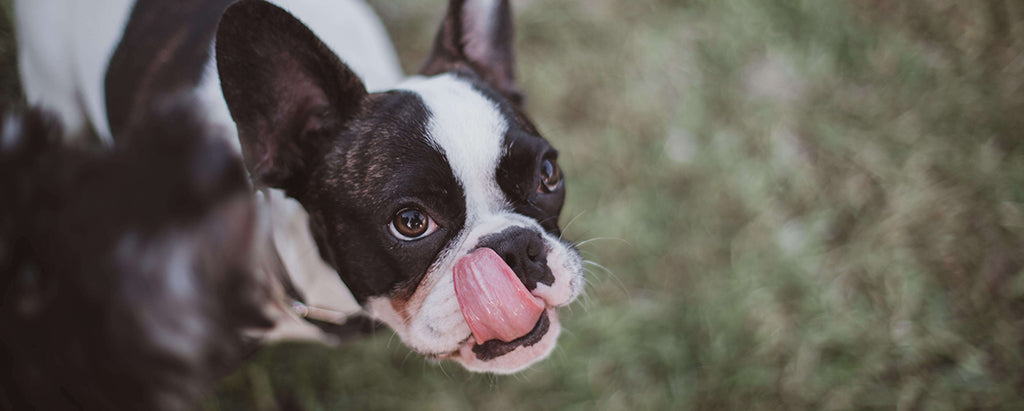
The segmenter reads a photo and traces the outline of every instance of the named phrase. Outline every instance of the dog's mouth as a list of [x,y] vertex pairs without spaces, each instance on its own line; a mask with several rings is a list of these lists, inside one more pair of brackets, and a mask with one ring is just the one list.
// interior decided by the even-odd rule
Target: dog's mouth
[[530,292],[516,274],[502,258],[489,248],[480,248],[458,259],[453,270],[455,291],[461,313],[471,331],[469,335],[459,343],[459,349],[437,358],[448,358],[457,360],[469,369],[496,372],[510,372],[524,367],[546,356],[553,348],[560,326],[557,321],[557,310]]
[[493,340],[509,343],[531,333],[538,323],[545,309],[545,301],[531,294],[510,266],[494,250],[487,248],[479,248],[459,259],[453,268],[454,288],[460,310],[476,341],[484,343]]
[[556,308],[550,307],[545,310],[532,329],[527,333],[511,341],[506,342],[499,339],[494,339],[480,342],[471,334],[461,341],[458,349],[444,355],[427,355],[428,357],[440,360],[454,360],[458,361],[471,370],[503,373],[516,371],[545,356],[552,349],[560,331]]
[[507,354],[520,347],[529,347],[537,344],[549,330],[551,323],[548,312],[544,312],[529,333],[511,341],[507,342],[497,339],[488,340],[482,343],[477,343],[475,339],[470,339],[466,341],[470,345],[470,349],[477,359],[484,361],[488,361]]

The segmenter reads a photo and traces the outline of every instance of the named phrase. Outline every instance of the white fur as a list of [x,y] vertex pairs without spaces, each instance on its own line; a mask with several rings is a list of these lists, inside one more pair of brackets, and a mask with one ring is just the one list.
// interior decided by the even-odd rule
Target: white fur
[[[539,342],[488,362],[477,360],[469,350],[474,342],[455,297],[452,272],[455,262],[478,244],[481,237],[515,226],[543,231],[536,221],[514,212],[495,180],[495,171],[503,152],[502,142],[509,125],[493,103],[452,74],[426,78],[413,78],[397,86],[418,93],[432,114],[428,130],[431,143],[448,158],[456,178],[466,193],[467,219],[463,231],[439,256],[401,314],[386,298],[371,298],[365,308],[371,315],[391,326],[406,344],[420,353],[458,360],[471,370],[512,373],[550,354],[561,331],[555,308],[569,303],[579,294],[582,283],[582,263],[578,253],[554,236],[543,234],[548,251],[548,263],[556,280],[551,286],[539,285],[533,293],[547,302],[551,328]],[[73,132],[92,124],[103,140],[110,142],[103,91],[106,67],[124,27],[132,0],[16,0],[22,80],[30,102],[56,110]],[[361,77],[369,91],[385,90],[396,85],[402,75],[394,51],[378,19],[366,4],[357,0],[273,0],[306,24]],[[301,293],[305,293],[309,306],[350,313],[356,309],[354,300],[335,274],[320,258],[306,224],[307,215],[297,203],[276,191],[260,199],[269,210],[274,242]],[[195,91],[213,126],[222,128],[234,147],[239,148],[235,128],[220,89],[215,62],[212,58],[202,82]],[[493,6],[472,2],[469,14],[476,17],[472,29],[475,38],[493,28]],[[478,39],[468,45],[472,49],[482,45]]]
[[398,87],[418,93],[431,113],[428,133],[434,147],[446,156],[456,178],[462,186],[467,198],[467,221],[471,222],[481,216],[499,211],[506,203],[504,196],[495,179],[495,172],[502,153],[502,144],[508,125],[493,102],[474,90],[470,85],[450,73],[429,78],[415,78],[403,83]]
[[[392,45],[383,26],[371,8],[362,1],[354,0],[270,0],[275,4],[288,11],[306,25],[362,79],[368,91],[381,91],[392,87],[402,79],[402,72]],[[296,287],[303,293],[308,305],[348,314],[360,312],[359,306],[336,272],[321,259],[308,226],[308,215],[296,200],[285,197],[282,191],[274,189],[268,199],[275,244]],[[227,126],[233,143],[240,150],[237,134],[221,90],[214,56],[209,63],[206,77],[198,92],[208,97],[211,111],[217,113],[228,120]]]
[[[455,176],[466,196],[466,219],[463,230],[440,254],[401,313],[385,298],[372,298],[367,307],[373,316],[389,325],[408,346],[422,353],[457,360],[470,370],[503,373],[515,372],[548,355],[555,345],[560,329],[555,308],[567,304],[579,295],[583,270],[579,255],[556,237],[546,233],[535,220],[514,212],[497,183],[495,173],[503,152],[503,141],[509,126],[494,104],[466,82],[450,73],[429,78],[415,78],[403,83],[398,87],[418,93],[431,115],[427,130],[430,141],[448,160]],[[503,231],[511,227],[523,227],[542,233],[549,254],[548,263],[555,280],[551,286],[540,285],[532,292],[546,302],[551,325],[547,334],[537,343],[529,347],[521,347],[506,355],[489,361],[479,361],[470,349],[474,343],[455,296],[453,271],[456,261],[474,249],[482,237]]]
[[542,234],[549,253],[548,264],[556,281],[550,286],[539,285],[532,293],[545,301],[551,325],[547,334],[537,343],[529,347],[521,347],[506,355],[489,361],[479,361],[469,349],[475,343],[455,297],[453,272],[456,261],[474,249],[482,237],[513,227],[522,227],[544,232],[535,220],[505,210],[476,220],[475,224],[466,226],[463,231],[440,255],[423,279],[403,313],[399,313],[387,298],[371,298],[366,308],[373,317],[389,325],[409,347],[423,354],[459,361],[470,370],[503,373],[515,372],[547,356],[555,345],[560,329],[556,308],[568,304],[577,297],[582,286],[582,264],[578,254],[556,238],[546,233]]
[[[104,143],[112,143],[106,115],[104,84],[107,67],[127,23],[134,0],[16,0],[15,7],[22,83],[29,103],[50,109],[60,115],[70,138],[78,138],[90,125]],[[361,78],[370,92],[392,88],[403,76],[387,33],[371,8],[360,0],[270,0],[287,10],[304,23]],[[309,305],[346,313],[358,312],[359,306],[335,273],[320,258],[306,224],[308,216],[296,200],[286,198],[277,190],[261,203],[268,207],[276,245],[296,285],[306,296]],[[219,128],[235,150],[240,153],[237,131],[220,88],[215,56],[210,58],[204,77],[195,92],[211,127]]]
[[49,108],[59,115],[70,139],[78,137],[91,124],[103,140],[110,143],[103,82],[109,60],[123,32],[133,0],[16,0],[14,6],[19,54],[19,68],[24,92],[29,103]]
[[544,236],[547,246],[547,262],[553,273],[570,273],[566,275],[554,275],[554,281],[550,286],[537,282],[537,287],[533,290],[533,294],[540,297],[552,306],[565,306],[575,300],[583,290],[584,282],[582,257],[577,252],[555,237],[545,232]]
[[[292,14],[315,33],[328,47],[360,77],[369,92],[382,91],[394,87],[403,77],[394,49],[383,26],[371,8],[362,1],[354,0],[267,0]],[[206,69],[203,81],[196,91],[213,118],[227,120],[218,122],[229,130],[230,139],[239,153],[241,150],[234,125],[220,86],[214,49],[211,44],[211,58]]]
[[[19,65],[23,88],[29,103],[51,109],[59,115],[72,138],[76,137],[90,125],[104,142],[112,143],[106,115],[104,84],[107,67],[124,31],[134,0],[15,0],[15,20],[19,50]],[[359,76],[370,91],[378,91],[393,87],[402,77],[402,72],[392,46],[382,25],[371,8],[360,0],[269,0],[287,10],[309,27]],[[200,101],[214,123],[232,132],[229,139],[237,149],[238,143],[233,133],[235,128],[222,95],[216,72],[215,58],[211,58],[204,80],[196,90]]]

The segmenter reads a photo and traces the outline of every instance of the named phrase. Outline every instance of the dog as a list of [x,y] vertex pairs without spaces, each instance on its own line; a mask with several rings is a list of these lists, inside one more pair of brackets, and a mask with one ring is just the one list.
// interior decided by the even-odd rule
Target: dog
[[[354,1],[316,2],[311,0],[237,1],[104,0],[105,5],[81,5],[72,0],[18,0],[15,6],[23,83],[30,102],[55,109],[72,128],[92,128],[107,142],[133,119],[117,114],[133,103],[118,97],[121,86],[137,91],[152,83],[177,84],[200,101],[196,104],[237,143],[253,185],[264,192],[277,252],[281,255],[299,312],[336,313],[336,320],[359,311],[390,326],[409,348],[430,358],[455,360],[471,371],[514,373],[549,355],[559,335],[558,308],[572,303],[583,288],[582,258],[572,244],[562,239],[558,221],[567,188],[556,151],[527,116],[516,79],[511,9],[507,0],[451,0],[431,52],[418,74],[403,80],[387,36],[367,5]],[[181,54],[209,61],[203,70],[181,72],[163,62]],[[214,32],[216,38],[206,47],[181,47]]]
[[242,163],[224,139],[212,135],[186,100],[141,109],[139,126],[126,129],[117,148],[105,151],[64,145],[60,122],[40,110],[6,113],[0,120],[0,186],[5,194],[0,206],[0,370],[0,409],[183,409],[192,408],[218,378],[233,370],[258,345],[248,331],[259,333],[273,326],[283,310],[267,311],[267,301],[279,300],[280,289],[274,272],[261,269],[265,238]]

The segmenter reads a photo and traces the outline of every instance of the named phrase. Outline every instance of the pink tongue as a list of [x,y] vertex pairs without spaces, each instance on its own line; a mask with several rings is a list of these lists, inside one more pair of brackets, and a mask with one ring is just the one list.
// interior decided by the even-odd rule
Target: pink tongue
[[539,319],[544,309],[544,302],[529,292],[513,271],[497,253],[488,248],[480,248],[456,261],[454,272],[454,283],[456,295],[462,312],[478,344],[494,339],[509,342],[525,335],[531,331]]

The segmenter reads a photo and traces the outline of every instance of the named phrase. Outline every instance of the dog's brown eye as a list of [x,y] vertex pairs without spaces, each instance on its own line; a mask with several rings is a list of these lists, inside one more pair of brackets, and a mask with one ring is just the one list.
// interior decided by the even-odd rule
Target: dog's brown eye
[[436,223],[426,214],[418,209],[408,208],[396,213],[390,227],[393,235],[397,238],[407,241],[416,240],[424,237],[434,232],[437,227]]
[[541,184],[537,191],[548,193],[555,191],[560,187],[562,180],[561,172],[555,160],[551,159],[545,159],[541,164],[540,170]]

